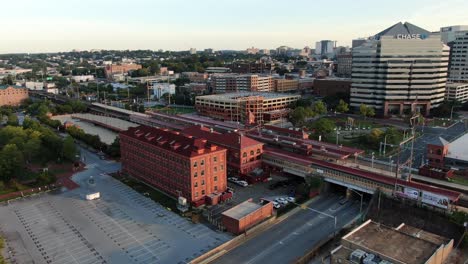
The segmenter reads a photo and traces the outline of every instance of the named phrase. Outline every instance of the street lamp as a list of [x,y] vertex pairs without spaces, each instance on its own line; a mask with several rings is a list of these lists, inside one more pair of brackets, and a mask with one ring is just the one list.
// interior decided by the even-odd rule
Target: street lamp
[[387,136],[389,135],[385,135],[384,140],[383,152],[383,156],[385,156],[386,152],[386,148]]
[[375,154],[376,153],[372,152],[372,157],[371,162],[372,160],[371,164],[372,166],[370,167],[374,168],[374,162]]
[[338,145],[339,139],[339,133],[340,135],[338,128],[336,128],[336,145]]
[[352,191],[358,195],[360,196],[360,214],[362,214],[363,200],[363,194],[362,194],[355,190],[350,188],[347,188]]
[[389,163],[390,169],[390,173],[392,173],[393,162],[392,157],[393,156],[389,156]]

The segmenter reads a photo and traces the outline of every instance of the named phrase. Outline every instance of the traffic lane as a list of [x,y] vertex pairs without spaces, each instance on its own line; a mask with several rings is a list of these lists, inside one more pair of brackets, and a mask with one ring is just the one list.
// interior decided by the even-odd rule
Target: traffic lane
[[[272,264],[290,263],[302,257],[322,240],[331,235],[335,231],[334,226],[334,220],[325,216],[320,215],[308,221],[302,226],[296,229],[283,239],[277,242],[269,248],[247,262],[248,263],[274,263]],[[358,206],[352,202],[340,207],[335,212],[328,210],[325,212],[336,216],[340,219],[337,223],[337,228],[338,230],[349,222],[359,214]]]
[[[251,239],[230,251],[215,261],[215,263],[243,263],[259,254],[263,249],[269,247],[273,241],[278,241],[289,234],[291,230],[299,226],[301,226],[306,222],[314,217],[318,217],[318,214],[309,210],[300,210],[282,222],[272,227],[256,237]],[[339,203],[340,197],[336,196],[327,197],[325,196],[322,196],[308,206],[319,211],[324,211]]]

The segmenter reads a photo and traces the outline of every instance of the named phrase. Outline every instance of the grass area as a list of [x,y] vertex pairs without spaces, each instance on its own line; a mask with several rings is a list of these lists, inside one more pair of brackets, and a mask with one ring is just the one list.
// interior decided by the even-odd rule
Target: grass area
[[468,179],[458,176],[454,176],[450,181],[458,184],[468,186]]
[[177,114],[184,114],[196,112],[194,108],[179,108],[171,107],[157,106],[151,109],[161,113],[176,115]]
[[141,182],[129,177],[124,177],[126,178],[116,178],[133,189],[138,192],[150,198],[154,201],[158,203],[172,211],[177,212],[178,212],[177,205],[177,201],[163,193]]
[[[384,125],[367,120],[356,120],[355,118],[354,123],[354,127],[370,127],[371,129],[376,128],[385,127]],[[347,118],[335,117],[326,117],[326,118],[330,119],[336,123],[337,123],[337,125],[342,127],[343,129],[348,119]]]
[[432,126],[447,127],[452,125],[452,124],[456,122],[452,120],[453,121],[448,120],[448,118],[435,118],[429,122],[428,121],[428,125]]
[[5,246],[4,241],[2,237],[0,237],[0,264],[6,264],[6,262],[2,254],[1,254],[4,247]]

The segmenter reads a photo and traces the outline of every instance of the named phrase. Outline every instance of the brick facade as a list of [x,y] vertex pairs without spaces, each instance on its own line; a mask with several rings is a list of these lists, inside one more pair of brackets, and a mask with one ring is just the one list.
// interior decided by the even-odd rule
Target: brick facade
[[0,106],[15,106],[21,104],[22,101],[28,98],[29,98],[28,89],[24,87],[16,86],[6,86],[0,85]]

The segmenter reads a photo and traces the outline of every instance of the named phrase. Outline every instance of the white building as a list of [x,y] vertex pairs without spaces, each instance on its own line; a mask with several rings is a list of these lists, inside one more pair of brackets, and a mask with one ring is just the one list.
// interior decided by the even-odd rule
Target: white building
[[463,103],[468,102],[468,83],[453,83],[449,82],[448,84],[447,82],[446,96],[446,100],[449,101],[457,101]]
[[94,81],[94,76],[92,75],[82,75],[78,76],[74,76],[70,77],[73,78],[71,79],[78,83],[85,82]]
[[462,81],[463,82],[468,82],[468,31],[460,31],[455,34],[455,38],[453,42],[451,42],[450,62],[449,79],[451,81],[458,82]]
[[190,48],[189,52],[192,56],[193,55],[197,53],[197,50],[194,48]]
[[149,89],[153,91],[153,99],[160,99],[163,95],[167,93],[171,95],[175,95],[175,87],[177,87],[173,84],[163,83],[152,82],[149,88]]
[[44,88],[44,82],[35,82],[29,81],[31,82],[25,82],[25,87],[30,90],[43,90]]
[[420,111],[424,114],[429,114],[429,110],[440,105],[444,101],[448,70],[449,47],[441,42],[439,34],[435,34],[411,24],[400,22],[374,36],[363,44],[353,49],[352,68],[351,106],[357,108],[362,104],[373,107],[384,115],[395,114],[399,115],[408,114],[415,111]]

